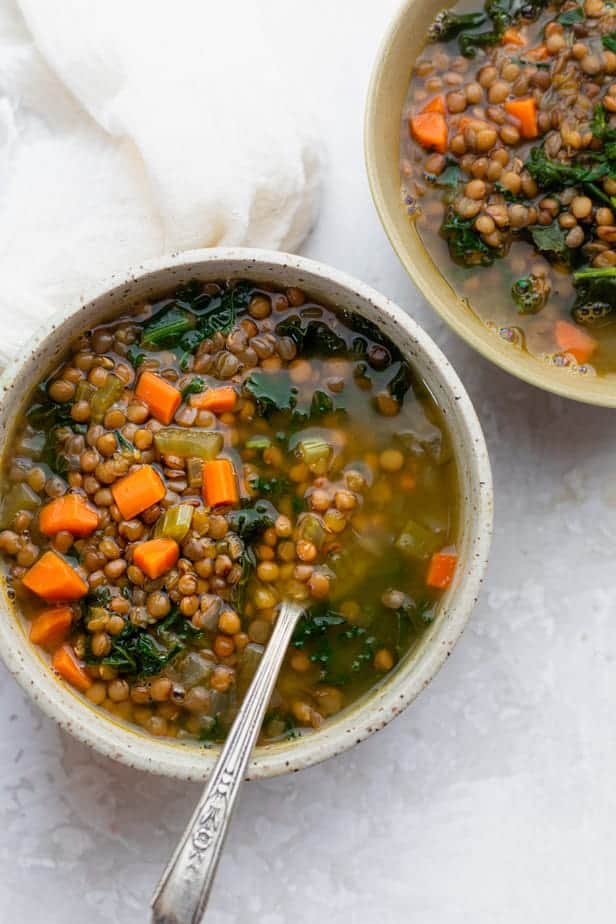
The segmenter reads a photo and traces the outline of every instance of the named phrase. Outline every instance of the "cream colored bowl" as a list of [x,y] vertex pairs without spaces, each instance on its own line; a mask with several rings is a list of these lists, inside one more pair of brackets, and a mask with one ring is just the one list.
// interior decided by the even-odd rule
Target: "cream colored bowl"
[[[296,256],[249,249],[214,249],[186,253],[140,266],[133,274],[116,279],[84,303],[66,308],[44,326],[0,379],[2,398],[0,408],[0,441],[5,453],[10,449],[12,429],[34,387],[59,361],[71,340],[82,332],[125,311],[133,303],[148,299],[195,277],[204,281],[238,278],[304,288],[316,298],[347,308],[377,323],[398,346],[426,382],[448,421],[460,476],[461,511],[460,562],[455,581],[442,600],[435,621],[412,653],[371,693],[327,723],[321,730],[293,740],[257,748],[249,766],[249,778],[261,778],[303,768],[343,751],[385,725],[426,686],[451,651],[475,604],[485,569],[490,542],[492,518],[491,472],[483,436],[473,407],[455,372],[435,344],[401,309],[365,285],[333,269]],[[0,653],[7,666],[35,702],[64,729],[103,754],[140,769],[184,779],[206,778],[217,754],[200,746],[147,736],[138,729],[115,720],[54,676],[40,651],[29,643],[21,620],[14,612],[3,577],[1,582]]]
[[424,47],[428,29],[438,11],[452,4],[437,0],[406,0],[393,20],[379,50],[367,96],[364,133],[365,154],[368,177],[376,208],[389,239],[409,275],[435,309],[454,330],[485,357],[528,383],[566,397],[597,405],[616,407],[616,377],[583,376],[567,369],[550,365],[509,344],[488,328],[456,293],[439,271],[425,247],[402,202],[400,176],[400,119],[414,64]]

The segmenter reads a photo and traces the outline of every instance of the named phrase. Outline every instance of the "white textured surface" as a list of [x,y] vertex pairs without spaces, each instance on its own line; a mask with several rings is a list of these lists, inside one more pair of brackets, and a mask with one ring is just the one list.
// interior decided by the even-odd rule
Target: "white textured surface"
[[[372,208],[363,170],[361,136],[363,97],[378,37],[395,6],[394,0],[313,0],[300,4],[271,0],[271,17],[280,39],[280,59],[302,69],[322,118],[330,159],[319,224],[304,252],[361,276],[412,312],[446,351],[468,387],[483,423],[493,460],[496,494],[496,531],[486,590],[466,633],[439,676],[408,712],[379,734],[343,756],[295,776],[246,786],[206,919],[213,924],[407,924],[568,924],[612,922],[616,895],[613,860],[616,843],[615,629],[616,472],[614,468],[614,413],[569,403],[525,386],[482,360],[444,328],[415,292],[391,252]],[[0,921],[22,920],[37,924],[145,924],[149,894],[197,795],[195,787],[146,777],[95,757],[40,716],[0,667]]]

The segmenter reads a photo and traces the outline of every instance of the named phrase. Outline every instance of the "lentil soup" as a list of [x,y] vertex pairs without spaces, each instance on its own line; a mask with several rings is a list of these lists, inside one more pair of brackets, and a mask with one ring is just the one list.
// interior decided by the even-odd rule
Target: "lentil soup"
[[27,622],[30,640],[48,652],[52,669],[96,705],[154,735],[210,742],[222,740],[256,669],[282,597],[304,601],[307,610],[295,633],[262,729],[263,741],[279,740],[320,726],[389,673],[422,635],[455,571],[458,477],[446,431],[434,400],[395,347],[373,324],[351,313],[315,303],[300,289],[279,290],[246,282],[193,283],[83,334],[32,397],[14,435],[14,449],[7,457],[1,513],[0,549],[7,562],[9,591]]
[[466,1],[436,15],[425,50],[415,65],[402,115],[401,136],[402,192],[408,212],[431,256],[453,288],[496,335],[541,359],[581,375],[613,375],[616,370],[616,9],[604,0],[556,3],[487,0],[483,9]]

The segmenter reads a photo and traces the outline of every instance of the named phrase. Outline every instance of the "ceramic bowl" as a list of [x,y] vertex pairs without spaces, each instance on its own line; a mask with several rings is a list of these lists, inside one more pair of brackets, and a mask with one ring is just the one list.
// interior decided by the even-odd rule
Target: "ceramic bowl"
[[[437,347],[409,316],[379,293],[336,270],[296,256],[257,250],[213,249],[186,253],[139,266],[134,272],[114,280],[80,304],[66,308],[44,325],[1,379],[0,444],[5,450],[11,445],[12,428],[38,381],[58,363],[70,341],[82,332],[127,310],[131,304],[149,299],[193,278],[205,281],[238,278],[304,288],[314,297],[352,310],[375,322],[397,345],[427,383],[448,422],[460,476],[461,511],[460,562],[454,582],[442,599],[434,622],[415,650],[371,693],[324,725],[320,731],[285,742],[257,748],[249,766],[249,778],[262,778],[304,768],[347,749],[390,721],[426,686],[451,651],[475,604],[486,565],[491,533],[492,511],[491,473],[483,436],[471,402],[452,367]],[[103,754],[137,768],[182,779],[203,779],[211,771],[217,751],[169,739],[156,739],[109,716],[54,676],[40,651],[29,643],[25,630],[8,597],[4,575],[1,580],[0,654],[12,673],[36,703],[65,730]]]
[[409,218],[401,194],[400,169],[400,123],[402,110],[415,61],[423,50],[428,29],[437,12],[452,4],[437,0],[406,0],[393,20],[382,42],[374,67],[366,101],[364,139],[367,173],[376,208],[389,239],[409,275],[435,309],[456,332],[485,357],[526,382],[562,396],[597,405],[616,407],[616,376],[597,377],[583,376],[565,368],[557,368],[510,345],[487,327],[464,301],[458,296],[441,273],[423,244],[414,224]]

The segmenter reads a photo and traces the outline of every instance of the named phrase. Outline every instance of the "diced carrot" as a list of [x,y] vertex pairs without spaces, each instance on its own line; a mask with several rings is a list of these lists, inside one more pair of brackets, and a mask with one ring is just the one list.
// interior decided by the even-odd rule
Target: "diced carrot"
[[179,558],[179,546],[175,540],[166,538],[156,538],[136,545],[133,554],[133,561],[151,580],[155,580],[173,568]]
[[67,494],[53,500],[42,508],[39,515],[39,526],[42,533],[49,536],[54,535],[61,531],[66,530],[76,537],[85,537],[89,535],[98,527],[99,518],[97,513],[80,494]]
[[426,582],[428,586],[441,589],[447,588],[450,584],[454,575],[458,557],[455,553],[447,552],[437,552],[431,558],[427,573]]
[[135,392],[136,397],[145,403],[154,417],[166,425],[170,423],[182,400],[181,392],[162,377],[151,372],[145,370],[140,377]]
[[203,470],[203,495],[207,504],[212,507],[220,505],[237,503],[239,497],[234,467],[228,459],[218,459],[205,463]]
[[503,33],[501,41],[503,45],[514,45],[521,47],[525,45],[526,41],[519,31],[513,27],[509,27]]
[[420,113],[436,112],[445,115],[446,111],[445,101],[443,95],[437,95],[431,99],[428,103],[423,106]]
[[410,119],[411,130],[416,141],[423,147],[428,149],[432,148],[441,153],[445,153],[447,146],[447,124],[444,115],[438,112],[421,112]]
[[29,637],[32,642],[49,650],[54,649],[63,642],[72,622],[72,609],[67,606],[58,606],[41,611],[31,623]]
[[49,602],[66,602],[78,599],[85,595],[88,589],[87,585],[77,572],[58,554],[50,550],[42,555],[26,573],[22,580],[23,584],[31,591]]
[[536,138],[538,134],[536,100],[532,97],[527,97],[506,101],[504,105],[505,110],[511,115],[518,120],[522,137],[526,139]]
[[71,646],[66,643],[54,653],[52,660],[52,666],[60,675],[64,679],[81,692],[85,692],[92,685],[92,681],[85,671],[83,665],[77,658]]
[[113,483],[111,489],[114,500],[123,518],[128,520],[133,518],[162,499],[166,493],[164,484],[158,472],[151,465],[145,465],[134,471]]
[[587,362],[598,347],[598,341],[581,328],[574,324],[564,320],[557,320],[555,323],[555,340],[560,351],[571,354],[576,360],[580,364]]
[[524,57],[531,60],[536,61],[542,61],[547,59],[549,55],[546,45],[542,44],[526,51]]
[[195,408],[208,410],[217,414],[232,411],[236,405],[237,395],[235,389],[230,386],[222,386],[222,387],[210,389],[202,393],[192,395],[190,398],[190,405]]

